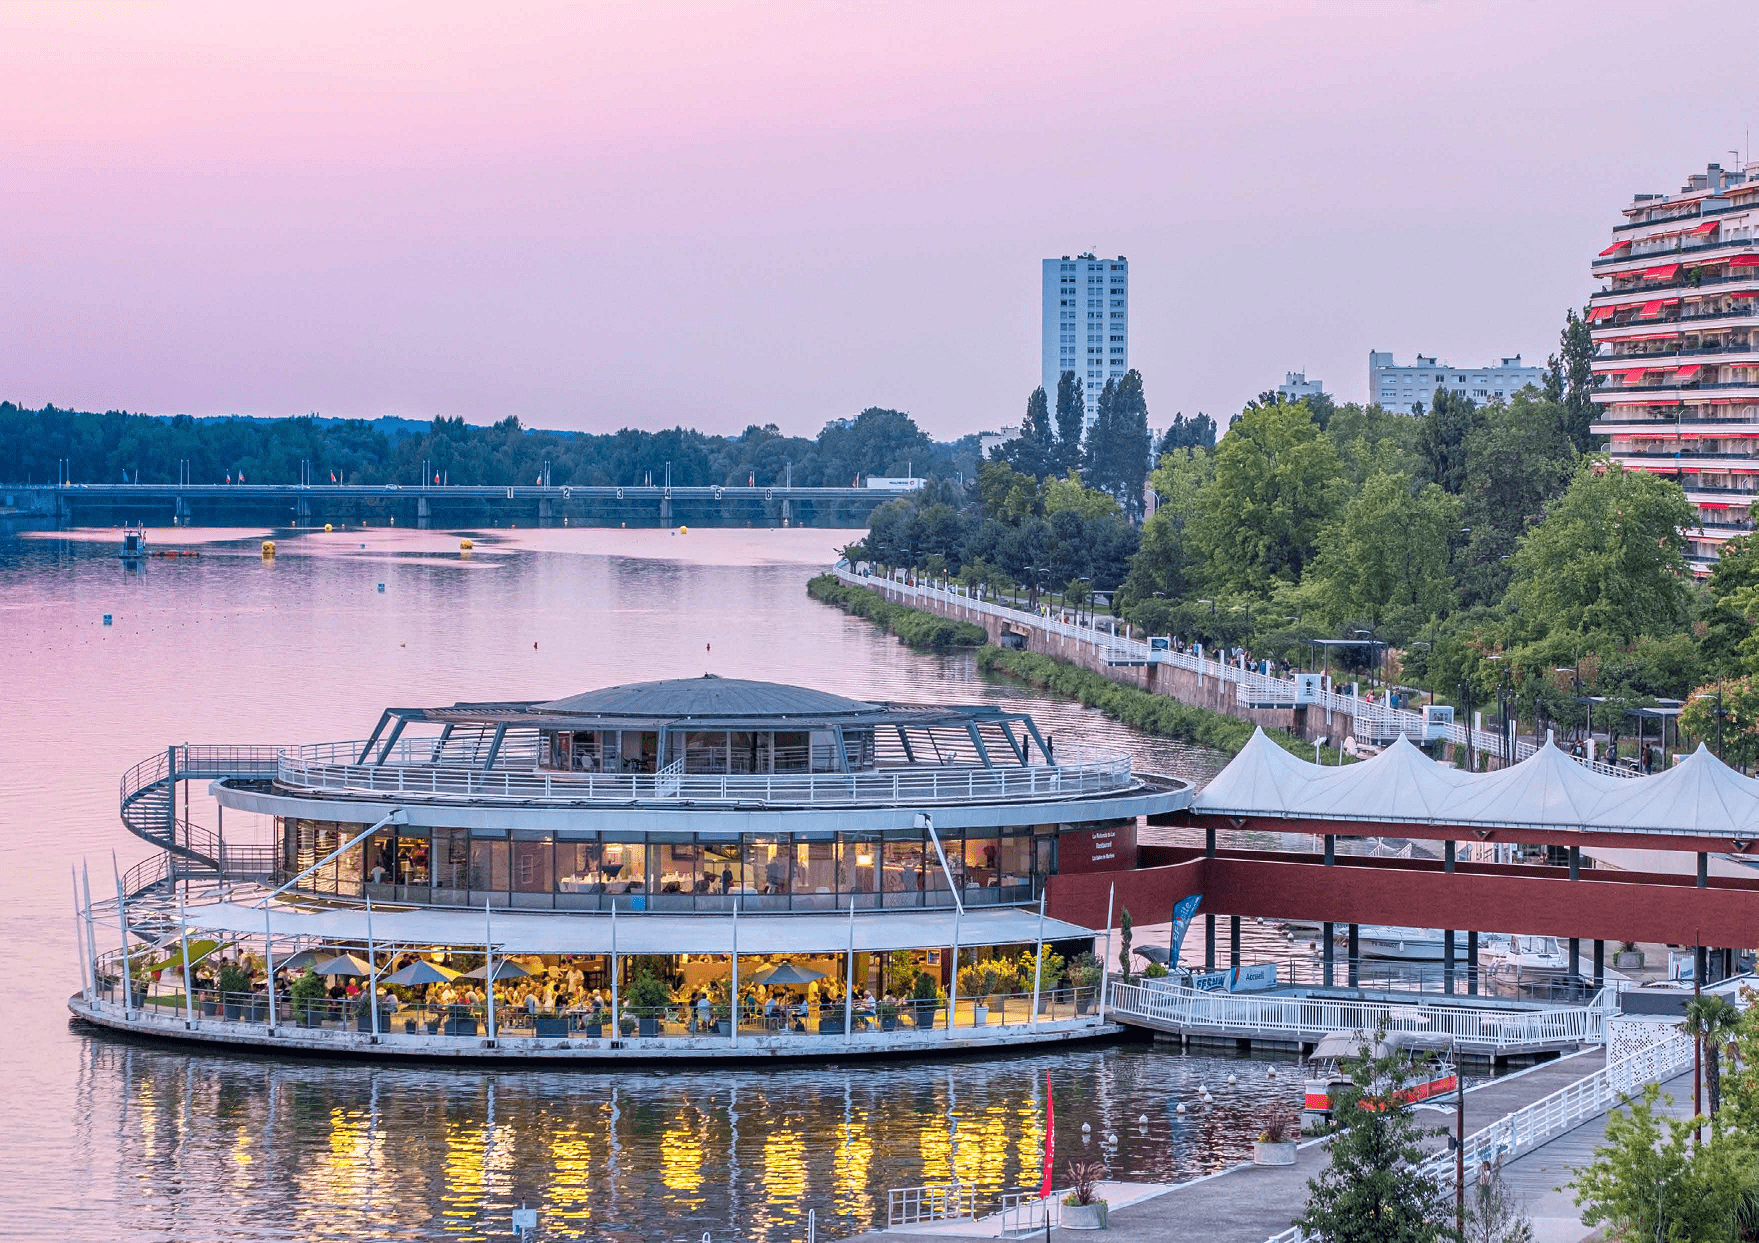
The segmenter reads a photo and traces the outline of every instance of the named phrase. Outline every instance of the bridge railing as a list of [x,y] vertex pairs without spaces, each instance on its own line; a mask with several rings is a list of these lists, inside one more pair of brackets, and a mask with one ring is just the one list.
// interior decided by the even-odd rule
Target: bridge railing
[[1606,1011],[1598,1005],[1525,1010],[1462,1007],[1424,1003],[1197,991],[1179,986],[1164,987],[1123,983],[1114,979],[1109,988],[1109,1008],[1121,1018],[1133,1017],[1182,1029],[1255,1030],[1269,1035],[1312,1036],[1339,1031],[1415,1031],[1453,1036],[1456,1041],[1481,1048],[1514,1049],[1540,1044],[1604,1043]]
[[[1059,615],[1045,616],[921,582],[858,575],[840,565],[834,572],[848,584],[879,588],[919,600],[931,599],[1003,619],[1013,625],[1036,629],[1046,634],[1085,643],[1115,654],[1116,659],[1168,665],[1233,684],[1241,701],[1304,703],[1349,716],[1361,734],[1382,738],[1402,734],[1422,741],[1436,733],[1449,742],[1489,753],[1499,752],[1507,743],[1498,732],[1472,728],[1463,722],[1429,724],[1420,713],[1330,691],[1302,691],[1296,680],[1280,678],[1187,652],[1152,649],[1146,642],[1100,628],[1063,621]],[[1617,776],[1633,775],[1615,766],[1579,757],[1578,762],[1600,773]],[[1521,760],[1538,750],[1533,744],[1516,740],[1513,758]]]

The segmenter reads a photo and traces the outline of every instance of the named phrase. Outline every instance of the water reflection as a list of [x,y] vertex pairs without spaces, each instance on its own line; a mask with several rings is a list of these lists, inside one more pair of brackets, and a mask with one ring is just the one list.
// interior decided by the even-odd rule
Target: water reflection
[[[1043,1137],[1043,1084],[1049,1069],[1058,1103],[1059,1160],[1101,1154],[1121,1179],[1191,1178],[1242,1158],[1268,1109],[1299,1109],[1299,1075],[1268,1076],[1269,1062],[1174,1055],[1143,1045],[1084,1048],[1067,1054],[928,1064],[618,1074],[363,1067],[316,1063],[273,1066],[254,1058],[192,1057],[179,1051],[94,1039],[85,1044],[79,1119],[91,1147],[110,1132],[129,1186],[118,1197],[119,1228],[128,1237],[476,1239],[503,1234],[515,1206],[539,1206],[546,1237],[590,1240],[735,1238],[802,1239],[809,1209],[830,1237],[858,1232],[884,1216],[884,1188],[959,1177],[990,1194],[1036,1185]],[[1214,1108],[1198,1105],[1200,1083],[1216,1096]]]

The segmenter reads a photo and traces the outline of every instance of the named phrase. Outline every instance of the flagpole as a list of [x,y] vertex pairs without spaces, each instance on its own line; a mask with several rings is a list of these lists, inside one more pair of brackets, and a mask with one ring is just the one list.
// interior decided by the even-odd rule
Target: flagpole
[[852,1032],[852,1013],[853,999],[852,992],[855,936],[855,898],[851,892],[849,915],[849,931],[845,975],[844,1017],[845,1039],[849,1039]]
[[737,1048],[738,1042],[739,1014],[739,972],[737,935],[738,931],[738,916],[741,899],[739,894],[733,896],[732,919],[731,987],[730,994],[731,1047]]
[[611,918],[610,922],[611,940],[611,1010],[612,1040],[616,1040],[621,1034],[619,1003],[619,981],[618,970],[616,905],[614,895],[611,899]]
[[129,1020],[133,989],[132,974],[126,922],[126,906],[120,876],[116,868],[115,857],[113,851],[113,873],[116,873],[116,887],[118,902],[120,940],[123,958],[123,1012],[125,1024]]
[[185,993],[186,1026],[193,1030],[195,1022],[194,1002],[189,957],[189,941],[183,890],[178,887],[178,916],[180,928],[182,971]]

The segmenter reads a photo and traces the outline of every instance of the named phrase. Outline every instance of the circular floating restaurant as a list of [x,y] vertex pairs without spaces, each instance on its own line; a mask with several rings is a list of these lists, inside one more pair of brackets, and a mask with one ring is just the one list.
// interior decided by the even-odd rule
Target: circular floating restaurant
[[[1045,916],[1045,887],[1066,857],[1076,868],[1105,867],[1103,842],[1132,837],[1137,818],[1183,809],[1193,797],[1188,783],[1135,771],[1126,753],[1056,744],[1028,715],[988,706],[924,707],[865,702],[804,688],[707,676],[607,688],[556,700],[387,709],[365,740],[286,747],[173,747],[123,777],[122,820],[162,852],[96,899],[85,875],[78,882],[84,980],[70,1007],[90,1023],[184,1039],[393,1056],[569,1059],[881,1054],[1073,1040],[1105,1033],[1101,964],[1080,957],[1095,931]],[[219,807],[273,825],[273,843],[239,844],[191,825],[176,791],[201,778]]]

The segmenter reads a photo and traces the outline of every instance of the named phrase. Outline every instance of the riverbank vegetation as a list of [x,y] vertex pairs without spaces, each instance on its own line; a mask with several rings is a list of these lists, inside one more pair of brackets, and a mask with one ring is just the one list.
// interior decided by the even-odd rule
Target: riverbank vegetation
[[[1443,391],[1430,408],[1405,411],[1260,394],[1217,441],[1181,418],[1162,440],[1148,485],[1155,511],[1137,528],[1115,480],[1094,477],[1098,456],[1056,434],[997,449],[963,498],[931,490],[882,505],[853,555],[885,567],[902,566],[999,595],[1076,611],[1092,601],[1143,634],[1174,636],[1216,650],[1424,690],[1459,709],[1518,720],[1522,732],[1579,739],[1589,728],[1616,749],[1640,730],[1657,740],[1656,710],[1682,701],[1681,730],[1718,748],[1732,764],[1759,763],[1759,544],[1746,534],[1728,541],[1706,579],[1693,579],[1692,549],[1680,533],[1702,519],[1675,480],[1611,463],[1593,433],[1591,346],[1583,320],[1572,311],[1541,386],[1484,402]],[[1042,426],[1043,394],[1029,401],[1027,427]],[[1718,520],[1746,525],[1745,511]]]
[[813,598],[869,620],[892,633],[909,646],[923,648],[981,646],[987,642],[987,633],[983,628],[972,623],[945,618],[891,601],[875,589],[846,585],[832,574],[821,574],[808,581],[808,592]]

